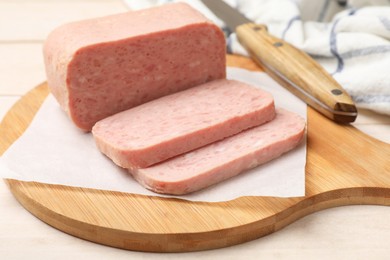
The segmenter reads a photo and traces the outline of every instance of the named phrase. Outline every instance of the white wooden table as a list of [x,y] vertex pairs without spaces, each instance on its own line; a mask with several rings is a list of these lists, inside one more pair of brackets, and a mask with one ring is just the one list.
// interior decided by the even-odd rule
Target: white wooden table
[[[201,257],[205,259],[268,259],[273,258],[292,259],[389,259],[390,251],[390,207],[378,206],[349,206],[330,209],[315,213],[297,221],[278,232],[251,242],[227,248],[200,252],[176,254],[157,254],[126,251],[96,244],[76,238],[50,227],[36,218],[18,204],[4,183],[0,180],[0,259],[70,259],[74,258],[91,259],[189,259]],[[45,80],[41,50],[43,41],[51,30],[57,26],[66,22],[126,11],[126,6],[119,0],[50,0],[15,0],[0,0],[0,120],[8,110],[24,93]],[[367,111],[360,111],[359,119],[353,124],[363,131],[390,144],[390,117],[383,116]]]

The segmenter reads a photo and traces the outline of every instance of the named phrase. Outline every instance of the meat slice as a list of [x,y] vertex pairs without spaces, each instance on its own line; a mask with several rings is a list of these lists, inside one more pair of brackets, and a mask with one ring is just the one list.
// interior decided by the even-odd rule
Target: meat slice
[[244,83],[232,80],[220,79],[155,100],[104,119],[96,123],[92,130],[98,148],[118,165],[124,168],[143,168],[222,139],[240,132],[251,127],[259,125],[273,119],[275,114],[273,97],[269,93]]
[[83,130],[89,131],[96,122],[106,117],[160,97],[186,89],[209,81],[226,77],[225,58],[225,41],[223,32],[200,13],[185,3],[176,3],[148,9],[66,24],[53,31],[48,37],[44,45],[44,58],[48,84],[52,93],[76,125]]
[[246,170],[257,166],[271,160],[296,147],[304,137],[305,123],[304,119],[296,114],[282,109],[278,109],[275,119],[268,123],[255,127],[233,136],[153,166],[143,169],[130,169],[129,171],[139,183],[148,189],[158,193],[182,195],[193,192],[217,183],[241,173]]

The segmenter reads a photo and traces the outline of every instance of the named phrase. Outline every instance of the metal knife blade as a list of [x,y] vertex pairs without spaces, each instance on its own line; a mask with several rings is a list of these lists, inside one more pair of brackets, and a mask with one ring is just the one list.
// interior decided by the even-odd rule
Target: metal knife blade
[[222,0],[201,0],[216,16],[223,20],[228,27],[236,32],[238,40],[247,50],[253,59],[272,77],[282,85],[312,107],[327,117],[339,123],[349,123],[355,121],[357,114],[357,110],[353,101],[346,91],[315,61],[307,54],[284,41],[269,34],[266,26],[254,23]]

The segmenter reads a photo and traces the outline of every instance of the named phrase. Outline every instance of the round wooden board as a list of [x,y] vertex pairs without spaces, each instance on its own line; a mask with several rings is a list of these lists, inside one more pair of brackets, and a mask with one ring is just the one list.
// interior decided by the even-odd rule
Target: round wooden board
[[[366,135],[349,125],[338,125],[325,118],[310,108],[308,114],[308,131],[306,177],[306,196],[297,198],[253,197],[242,197],[231,201],[219,203],[191,202],[178,199],[169,199],[116,192],[10,180],[6,180],[10,189],[19,202],[29,211],[43,221],[56,228],[72,235],[95,242],[115,247],[132,250],[159,252],[176,252],[201,250],[224,247],[248,241],[274,232],[303,216],[322,209],[336,206],[352,204],[367,204],[390,205],[390,146]],[[45,83],[31,91],[15,104],[5,117],[0,126],[1,141],[0,146],[0,154],[4,153],[8,148],[24,131],[48,94],[48,89]],[[228,56],[228,65],[254,70],[260,70],[251,60],[242,57]]]

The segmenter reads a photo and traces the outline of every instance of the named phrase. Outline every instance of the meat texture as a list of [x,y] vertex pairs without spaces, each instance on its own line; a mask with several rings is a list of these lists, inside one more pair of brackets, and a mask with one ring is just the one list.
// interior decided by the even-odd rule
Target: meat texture
[[112,116],[100,121],[94,126],[92,131],[98,148],[118,165],[124,168],[144,168],[235,134],[252,127],[257,126],[271,120],[275,117],[274,101],[272,95],[260,89],[238,81],[222,79],[206,83],[196,87],[163,97]]
[[220,182],[239,174],[248,169],[252,168],[269,161],[296,147],[304,137],[305,127],[305,122],[303,118],[294,113],[282,109],[278,109],[275,119],[268,123],[257,127],[252,128],[241,133],[161,163],[144,169],[130,169],[129,171],[139,183],[148,189],[158,193],[180,195],[190,193]]
[[157,98],[213,80],[226,77],[225,60],[225,39],[222,31],[200,13],[185,3],[176,3],[148,9],[66,24],[54,30],[48,37],[44,45],[44,59],[48,84],[52,93],[77,127],[89,132],[96,122],[106,117]]

